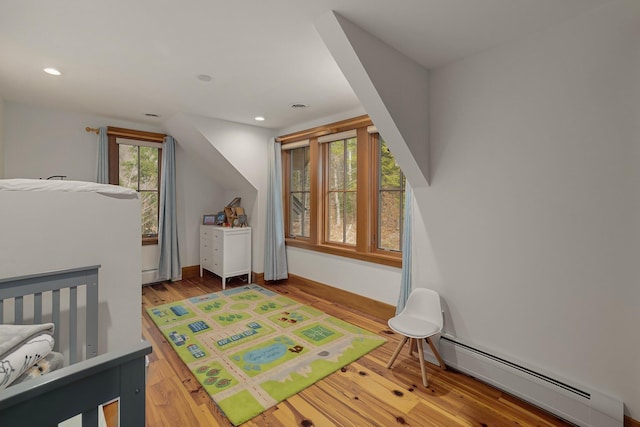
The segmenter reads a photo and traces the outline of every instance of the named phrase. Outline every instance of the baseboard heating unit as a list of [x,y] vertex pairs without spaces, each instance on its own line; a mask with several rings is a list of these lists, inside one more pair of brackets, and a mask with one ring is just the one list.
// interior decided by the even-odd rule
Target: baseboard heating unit
[[577,384],[571,384],[564,380],[555,379],[549,376],[466,344],[453,337],[443,335],[439,341],[440,353],[447,365],[507,392],[579,426],[605,427],[622,426],[624,421],[623,402],[614,398]]

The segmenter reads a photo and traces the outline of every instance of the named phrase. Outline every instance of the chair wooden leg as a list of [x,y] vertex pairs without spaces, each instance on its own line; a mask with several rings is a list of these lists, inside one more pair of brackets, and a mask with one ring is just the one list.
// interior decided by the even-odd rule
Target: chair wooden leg
[[412,338],[410,338],[409,341],[409,354],[412,358],[414,355],[413,353],[416,348],[417,348],[416,339]]
[[438,361],[441,369],[446,370],[446,366],[437,349],[431,340],[430,337],[427,337],[426,340],[429,345],[431,350]]
[[387,368],[391,368],[392,365],[396,359],[405,343],[408,341],[409,337],[405,336],[398,346],[388,363]]
[[423,385],[428,388],[428,384],[426,372],[424,356],[424,352],[422,340],[419,340],[418,345],[418,351],[421,370],[422,377],[423,381]]

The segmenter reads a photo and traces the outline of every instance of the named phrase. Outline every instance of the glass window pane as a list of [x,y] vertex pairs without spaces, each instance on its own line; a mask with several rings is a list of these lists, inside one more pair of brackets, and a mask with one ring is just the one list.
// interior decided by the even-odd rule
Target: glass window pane
[[329,143],[329,154],[328,183],[329,190],[339,190],[344,188],[344,157],[345,145],[343,140],[342,140]]
[[344,194],[344,203],[345,201],[344,209],[345,213],[344,217],[345,227],[345,236],[344,243],[352,245],[356,245],[357,227],[357,215],[356,192],[348,192]]
[[290,235],[295,236],[300,236],[302,229],[302,221],[304,212],[303,195],[302,193],[293,193],[293,191],[290,195],[290,204],[289,202],[290,210],[289,214],[290,220],[290,224],[289,231]]
[[357,186],[357,142],[356,138],[351,138],[346,141],[346,162],[345,169],[346,167],[345,176],[346,181],[345,184],[345,190],[356,190]]
[[328,195],[328,224],[327,237],[328,241],[342,243],[344,242],[343,217],[343,193],[333,192]]
[[381,138],[380,143],[380,162],[379,166],[380,170],[380,189],[400,189],[402,182],[402,173],[393,156],[385,143]]
[[306,162],[308,165],[308,161],[305,162],[305,147],[291,150],[290,155],[291,162],[290,179],[291,191],[300,191],[304,189],[303,185],[304,181],[305,170]]
[[119,144],[119,185],[128,188],[138,191],[138,146]]
[[158,156],[159,152],[158,148],[141,146],[139,148],[140,172],[139,170],[140,178],[140,190],[159,190],[158,167]]
[[157,235],[158,231],[158,192],[140,192],[142,224],[142,232],[143,236],[153,235]]
[[378,232],[379,238],[378,248],[388,250],[401,251],[401,238],[402,216],[403,192],[399,191],[380,191],[379,196],[379,228]]

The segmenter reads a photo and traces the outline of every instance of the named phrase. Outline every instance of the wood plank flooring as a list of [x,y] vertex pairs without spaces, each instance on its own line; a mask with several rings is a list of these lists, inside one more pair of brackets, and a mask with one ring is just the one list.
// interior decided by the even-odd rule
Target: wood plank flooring
[[[443,371],[427,362],[429,387],[422,386],[419,360],[410,357],[405,347],[390,371],[385,367],[401,338],[389,330],[384,319],[377,319],[357,311],[308,294],[285,282],[274,285],[263,286],[376,333],[386,338],[389,342],[244,424],[248,427],[335,426],[564,426],[570,425],[516,398],[451,369]],[[148,427],[210,427],[231,425],[176,354],[145,312],[146,308],[221,290],[221,281],[211,274],[201,278],[192,278],[178,282],[158,284],[144,287],[142,291],[143,335],[153,346],[148,372],[146,405]],[[231,281],[226,288],[244,285],[239,281]]]

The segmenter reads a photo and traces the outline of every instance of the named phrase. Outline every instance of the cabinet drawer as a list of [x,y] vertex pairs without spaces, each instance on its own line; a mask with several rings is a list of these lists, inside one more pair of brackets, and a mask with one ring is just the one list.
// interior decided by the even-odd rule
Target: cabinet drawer
[[210,256],[201,256],[200,263],[201,267],[209,270],[213,270],[213,266],[214,264]]
[[214,245],[212,241],[208,240],[201,240],[200,243],[200,253],[213,253],[214,249]]

